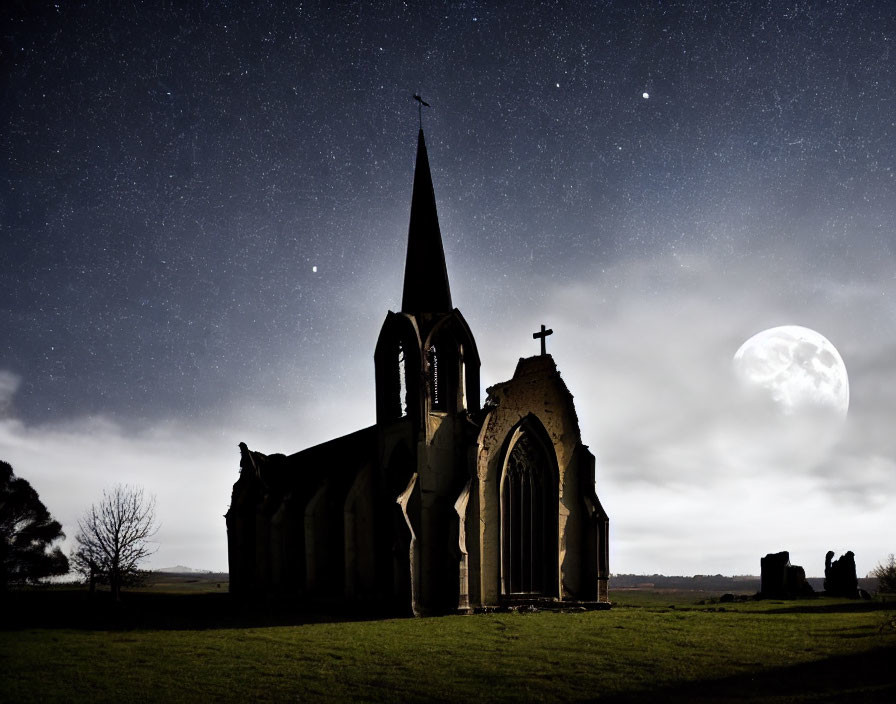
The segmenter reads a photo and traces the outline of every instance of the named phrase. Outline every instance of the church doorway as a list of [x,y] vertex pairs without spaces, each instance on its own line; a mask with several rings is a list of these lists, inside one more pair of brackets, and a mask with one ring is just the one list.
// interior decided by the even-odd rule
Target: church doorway
[[526,420],[513,434],[504,465],[501,488],[502,546],[502,591],[505,596],[557,597],[557,552],[558,504],[557,477],[552,449],[540,436],[545,433],[538,422]]

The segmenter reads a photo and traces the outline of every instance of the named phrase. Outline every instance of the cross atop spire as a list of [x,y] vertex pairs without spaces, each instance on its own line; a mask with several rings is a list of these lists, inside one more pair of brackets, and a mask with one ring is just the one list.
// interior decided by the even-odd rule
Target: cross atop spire
[[418,115],[419,127],[422,131],[422,107],[430,107],[430,104],[422,99],[422,97],[418,94],[414,94],[413,97],[418,103]]
[[453,309],[430,169],[423,131],[421,128],[419,133],[411,209],[401,311],[407,313],[431,313],[448,312]]

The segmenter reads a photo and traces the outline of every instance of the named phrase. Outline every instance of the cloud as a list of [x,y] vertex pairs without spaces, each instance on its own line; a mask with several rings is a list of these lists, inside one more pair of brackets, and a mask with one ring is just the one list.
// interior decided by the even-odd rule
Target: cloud
[[[89,506],[101,498],[103,490],[117,483],[139,485],[157,497],[157,514],[161,527],[156,537],[158,551],[149,561],[150,567],[181,563],[212,569],[226,569],[226,549],[222,516],[229,502],[227,479],[235,480],[236,454],[216,437],[216,433],[183,424],[158,425],[132,435],[108,418],[92,417],[55,425],[28,427],[19,421],[8,419],[0,421],[0,449],[18,474],[30,482],[55,518],[62,523],[67,536],[65,550],[72,548],[78,520]],[[202,550],[187,551],[184,544],[202,542]]]
[[[535,279],[518,298],[500,286],[465,309],[483,358],[483,387],[510,378],[518,357],[538,353],[531,335],[543,321],[555,330],[547,345],[576,401],[583,437],[597,457],[598,492],[611,518],[611,568],[617,572],[712,573],[757,573],[761,555],[784,549],[813,576],[821,573],[825,551],[854,549],[862,573],[892,551],[892,507],[896,502],[896,442],[891,428],[896,389],[880,380],[896,378],[896,340],[885,324],[896,283],[885,271],[864,271],[861,286],[821,270],[808,277],[798,254],[775,258],[706,252],[626,261],[583,270],[570,280]],[[241,385],[252,390],[191,415],[139,423],[134,418],[82,417],[55,424],[27,425],[9,414],[0,423],[0,456],[31,482],[72,539],[79,515],[113,482],[137,483],[156,495],[162,528],[152,566],[182,565],[226,570],[226,536],[223,519],[238,470],[238,441],[264,452],[294,452],[371,424],[374,420],[372,356],[380,314],[376,302],[365,302],[359,310],[346,312],[347,325],[311,351],[333,358],[324,370],[311,378],[306,354],[286,349]],[[746,339],[762,329],[789,323],[815,328],[836,344],[850,371],[851,409],[846,423],[836,434],[803,417],[784,419],[742,393],[732,372],[732,356]],[[0,397],[10,409],[20,379],[0,371]]]
[[12,414],[12,400],[21,383],[20,377],[12,372],[0,370],[0,419]]
[[[300,376],[295,380],[295,402],[265,403],[262,398],[243,399],[239,402],[206,409],[201,416],[165,419],[140,422],[133,418],[118,420],[102,415],[72,418],[62,422],[29,425],[14,417],[0,418],[0,458],[10,462],[17,474],[31,482],[54,517],[62,523],[67,537],[63,547],[67,553],[72,546],[79,519],[90,505],[101,498],[103,490],[117,483],[139,485],[156,497],[160,530],[156,536],[157,552],[146,562],[150,569],[180,564],[200,569],[227,570],[226,530],[223,517],[229,505],[231,487],[238,477],[239,462],[238,441],[267,453],[283,452],[288,454],[371,423],[373,410],[352,402],[348,389],[328,394],[302,394]],[[0,372],[0,384],[8,380],[9,402],[19,379],[7,372]]]

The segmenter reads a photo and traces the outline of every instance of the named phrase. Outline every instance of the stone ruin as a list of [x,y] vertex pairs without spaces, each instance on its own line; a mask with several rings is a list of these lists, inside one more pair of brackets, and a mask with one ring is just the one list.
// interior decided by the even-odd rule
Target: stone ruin
[[760,598],[795,598],[812,596],[814,591],[806,579],[805,570],[800,566],[790,565],[789,552],[783,551],[778,553],[770,553],[761,559],[761,575]]
[[[789,559],[789,552],[783,551],[778,553],[770,553],[761,559],[761,583],[758,598],[790,599],[810,597],[816,594],[807,580],[803,567],[791,565]],[[851,550],[847,552],[838,559],[834,560],[835,551],[827,551],[825,563],[824,595],[833,597],[857,598],[862,597],[867,598],[867,594],[859,589],[854,554]]]
[[859,592],[854,555],[853,551],[848,551],[837,560],[833,560],[834,551],[828,551],[825,560],[825,578],[824,585],[825,595],[837,597],[858,598]]

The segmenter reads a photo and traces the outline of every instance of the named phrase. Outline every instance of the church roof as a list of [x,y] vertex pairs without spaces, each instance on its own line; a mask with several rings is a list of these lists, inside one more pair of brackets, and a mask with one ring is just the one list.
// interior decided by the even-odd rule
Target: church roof
[[438,219],[430,169],[422,128],[419,133],[411,209],[401,311],[407,313],[437,313],[453,310],[444,253]]

